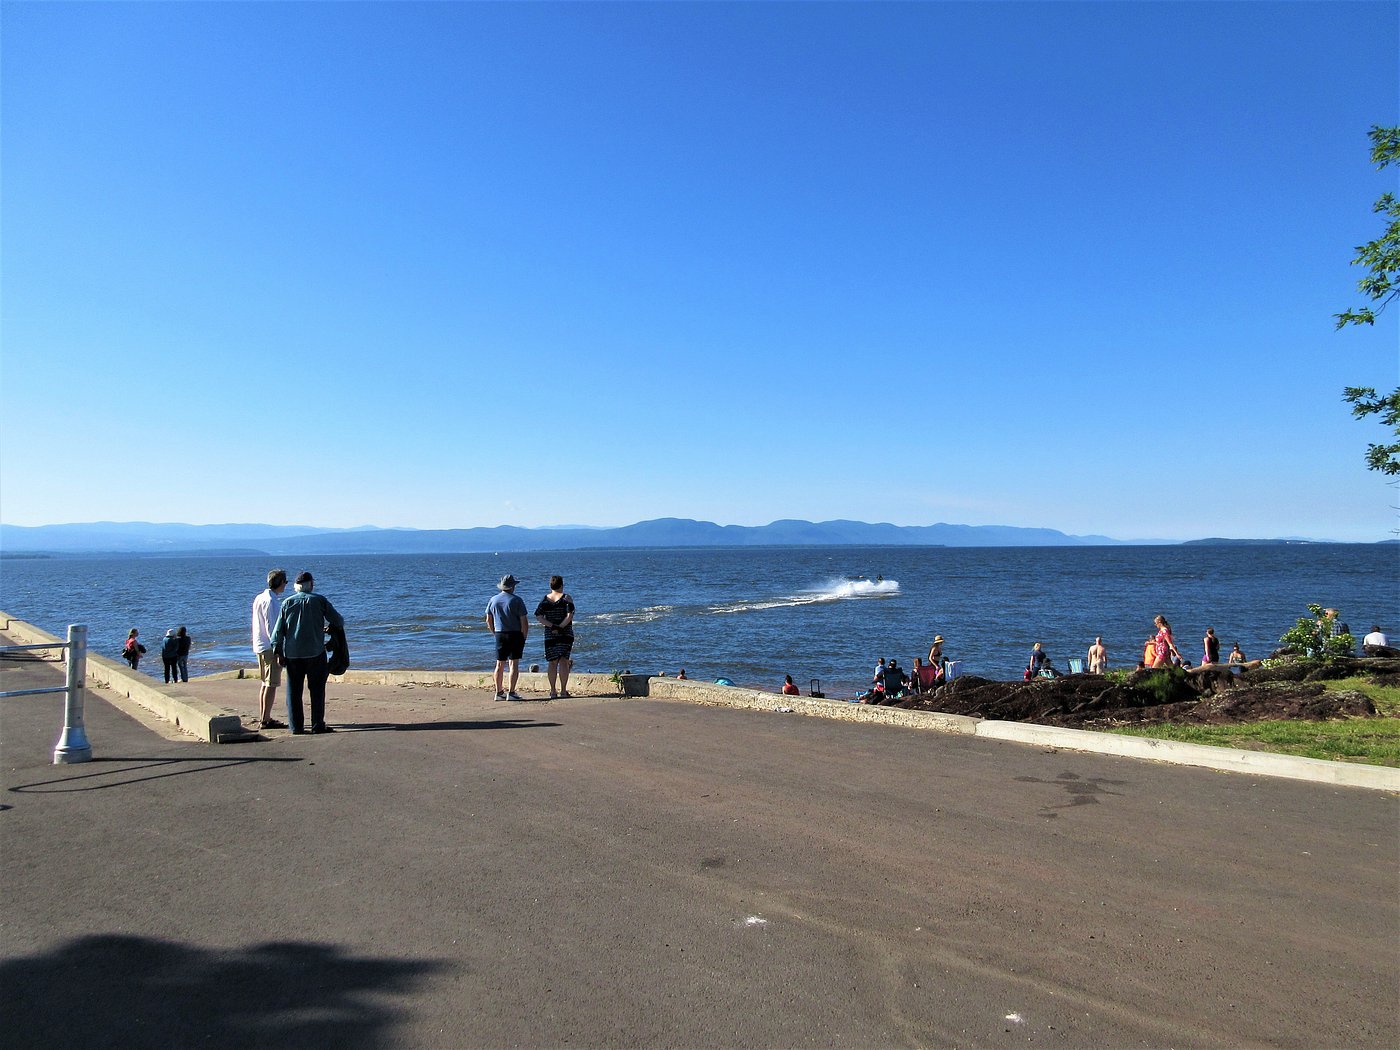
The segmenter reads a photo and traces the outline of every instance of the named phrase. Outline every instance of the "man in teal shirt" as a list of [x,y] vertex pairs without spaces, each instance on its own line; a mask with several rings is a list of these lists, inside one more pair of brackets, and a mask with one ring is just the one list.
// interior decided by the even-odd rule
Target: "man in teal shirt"
[[303,571],[295,580],[295,594],[283,601],[271,639],[273,648],[287,672],[288,681],[287,702],[289,728],[293,734],[305,733],[302,702],[303,682],[310,686],[311,733],[317,734],[334,732],[325,722],[325,687],[328,674],[325,647],[325,634],[328,624],[343,630],[344,620],[325,596],[313,593],[314,581],[311,573]]

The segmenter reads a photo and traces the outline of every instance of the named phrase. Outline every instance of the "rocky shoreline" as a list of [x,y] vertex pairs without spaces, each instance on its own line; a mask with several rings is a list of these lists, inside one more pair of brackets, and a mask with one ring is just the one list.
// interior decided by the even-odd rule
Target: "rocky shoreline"
[[1378,717],[1373,702],[1359,691],[1328,689],[1321,683],[1359,676],[1376,685],[1400,686],[1400,658],[1352,658],[1327,662],[1289,661],[1266,667],[1258,664],[1236,671],[1222,665],[1166,672],[1138,670],[1125,677],[1084,673],[1027,682],[993,681],[973,676],[959,678],[930,692],[886,702],[885,706],[1078,729],[1101,730],[1131,725],[1180,724],[1234,724],[1272,719],[1321,720],[1348,717]]

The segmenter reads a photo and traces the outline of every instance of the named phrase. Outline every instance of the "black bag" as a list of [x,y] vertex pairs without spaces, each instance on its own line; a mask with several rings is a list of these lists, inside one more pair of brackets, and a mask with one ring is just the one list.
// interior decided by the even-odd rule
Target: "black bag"
[[330,626],[330,639],[326,645],[328,675],[340,675],[345,673],[349,665],[349,657],[348,646],[343,628]]

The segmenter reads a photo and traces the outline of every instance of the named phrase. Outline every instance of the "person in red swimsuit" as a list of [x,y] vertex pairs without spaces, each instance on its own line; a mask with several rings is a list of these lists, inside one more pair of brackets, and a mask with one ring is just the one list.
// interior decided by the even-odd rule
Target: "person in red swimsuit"
[[1169,624],[1165,617],[1159,614],[1153,620],[1158,630],[1153,640],[1153,667],[1171,666],[1171,657],[1175,657],[1177,661],[1182,661],[1182,657],[1174,643],[1172,632]]

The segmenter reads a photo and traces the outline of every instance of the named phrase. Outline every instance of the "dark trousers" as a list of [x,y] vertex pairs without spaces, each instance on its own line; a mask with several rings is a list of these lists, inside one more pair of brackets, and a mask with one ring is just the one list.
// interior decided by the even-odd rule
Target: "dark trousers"
[[286,658],[286,669],[288,685],[287,696],[288,724],[292,731],[304,730],[302,694],[304,682],[309,688],[311,724],[313,728],[324,723],[325,703],[325,690],[329,667],[324,656],[307,658]]
[[173,680],[179,682],[178,666],[175,658],[170,658],[162,657],[164,674],[164,680],[167,684]]

